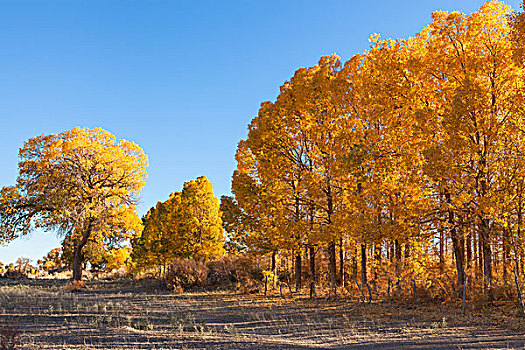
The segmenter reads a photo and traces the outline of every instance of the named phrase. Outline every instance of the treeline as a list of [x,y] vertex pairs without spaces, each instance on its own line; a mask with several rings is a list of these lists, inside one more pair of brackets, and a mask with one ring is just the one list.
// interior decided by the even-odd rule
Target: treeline
[[523,37],[521,15],[513,15],[509,7],[498,1],[489,1],[473,14],[434,12],[431,23],[410,39],[384,40],[372,34],[370,50],[343,63],[336,55],[322,57],[316,66],[298,69],[292,78],[282,86],[276,101],[263,103],[257,116],[250,122],[248,137],[240,142],[236,155],[237,165],[232,184],[233,197],[222,198],[223,218],[230,250],[277,256],[292,257],[297,290],[303,285],[304,259],[308,260],[309,283],[313,295],[319,271],[316,267],[322,258],[327,260],[328,270],[327,280],[332,294],[336,294],[337,286],[355,282],[363,289],[382,275],[385,281],[412,280],[422,286],[447,289],[446,279],[454,274],[456,292],[461,290],[468,275],[470,287],[483,292],[491,300],[497,288],[514,283],[515,276],[523,276],[525,260],[525,238],[523,232],[525,200],[525,72],[521,57]]
[[[525,274],[525,238],[522,231],[525,212],[525,44],[525,15],[512,13],[509,7],[498,1],[489,1],[473,14],[434,12],[431,23],[410,39],[384,40],[372,34],[370,50],[343,62],[335,55],[322,57],[316,66],[298,69],[273,102],[264,102],[249,126],[248,137],[239,143],[236,155],[237,167],[232,180],[232,197],[223,196],[220,203],[213,193],[211,184],[204,176],[184,184],[184,188],[150,210],[143,219],[141,236],[135,215],[128,218],[134,233],[102,204],[94,210],[92,200],[74,200],[81,216],[64,211],[65,223],[74,227],[64,241],[61,260],[108,267],[125,262],[133,272],[157,268],[166,277],[170,264],[176,281],[187,277],[187,270],[202,275],[187,284],[202,285],[204,280],[219,274],[240,282],[240,276],[261,277],[259,266],[266,266],[265,275],[289,284],[292,278],[298,291],[308,282],[311,296],[316,295],[316,285],[329,286],[331,295],[358,288],[362,295],[397,292],[403,284],[439,297],[468,288],[490,299],[508,296]],[[4,239],[12,239],[21,227],[27,232],[31,222],[18,208],[25,208],[25,198],[5,187],[2,191]],[[227,254],[253,257],[253,264],[243,258],[232,263],[231,256],[216,265],[212,260]],[[50,202],[46,191],[39,191],[36,204]],[[46,260],[50,267],[63,264],[52,254]],[[131,242],[132,252],[121,243],[125,237]],[[133,195],[143,182],[132,182]],[[50,225],[58,225],[50,210]],[[96,193],[107,197],[106,187]],[[64,176],[67,189],[72,177]],[[134,196],[128,209],[134,211]],[[57,203],[68,196],[57,196]],[[109,199],[120,198],[118,192]],[[49,210],[47,204],[38,210]],[[115,249],[110,256],[107,247]]]
[[[160,201],[142,217],[141,233],[124,242],[112,242],[100,244],[112,238],[104,231],[88,240],[83,250],[83,270],[110,275],[122,269],[131,274],[135,273],[154,272],[158,277],[167,278],[168,267],[172,267],[172,276],[176,271],[176,278],[185,274],[193,274],[192,270],[199,269],[201,274],[206,268],[204,262],[225,256],[224,233],[218,199],[214,194],[212,184],[205,176],[184,183],[182,191],[172,193],[165,202]],[[53,249],[45,256],[37,261],[39,274],[54,274],[71,268],[75,246],[74,236],[66,236],[62,243],[62,247]],[[223,263],[230,266],[222,268],[221,273],[229,269],[235,270],[235,266],[245,260],[227,259]],[[188,281],[197,278],[200,282],[194,285],[204,284],[202,276],[184,276]],[[192,286],[192,283],[184,283],[185,286]],[[183,262],[188,259],[197,261]]]

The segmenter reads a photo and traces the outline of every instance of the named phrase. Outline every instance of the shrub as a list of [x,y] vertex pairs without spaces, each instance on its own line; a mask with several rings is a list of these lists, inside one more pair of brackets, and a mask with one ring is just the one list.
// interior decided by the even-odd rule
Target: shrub
[[69,292],[77,292],[82,290],[86,288],[85,283],[82,281],[71,281],[64,286],[64,289]]
[[251,259],[245,256],[227,256],[220,259],[208,262],[209,271],[208,278],[209,285],[224,288],[234,288],[244,293],[252,293],[259,289],[264,278],[262,269]]
[[22,279],[26,279],[28,278],[27,274],[21,271],[10,269],[8,269],[3,275],[2,277],[5,278],[17,280]]
[[185,289],[196,287],[205,287],[208,273],[208,269],[205,263],[199,260],[191,259],[182,259],[180,260],[174,260],[170,265],[166,274],[165,279],[168,288],[173,289],[176,287],[181,287]]
[[195,288],[234,288],[243,292],[254,292],[259,286],[263,278],[262,270],[255,264],[253,260],[243,256],[227,256],[222,258],[205,262],[193,259],[174,260],[170,265],[166,274],[165,279],[168,288],[175,290]]
[[0,331],[0,350],[13,350],[19,342],[19,332],[17,328],[17,327],[10,325],[5,328],[1,328]]

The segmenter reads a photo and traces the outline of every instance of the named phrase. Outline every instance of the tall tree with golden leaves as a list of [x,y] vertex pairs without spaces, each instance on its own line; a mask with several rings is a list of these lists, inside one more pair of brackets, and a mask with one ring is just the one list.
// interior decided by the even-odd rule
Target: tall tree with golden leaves
[[213,192],[213,187],[211,183],[204,175],[196,179],[185,183],[181,193],[182,213],[181,223],[179,227],[179,235],[184,237],[182,249],[182,253],[188,257],[193,257],[206,259],[210,257],[216,257],[221,256],[224,252],[224,235],[220,210],[220,204],[218,199]]
[[511,12],[509,7],[498,1],[491,1],[486,3],[477,11],[470,15],[457,13],[437,12],[433,14],[433,22],[424,30],[428,32],[428,54],[425,59],[426,83],[434,86],[435,105],[429,107],[428,120],[437,127],[427,150],[426,159],[438,192],[443,196],[443,205],[448,212],[448,218],[455,250],[459,276],[463,276],[464,243],[461,224],[462,217],[468,216],[474,218],[473,228],[478,235],[482,246],[484,284],[485,293],[489,299],[493,276],[492,243],[499,231],[499,219],[506,214],[503,192],[513,177],[505,177],[521,156],[521,134],[524,126],[522,117],[523,69],[513,62],[512,32],[507,20]]
[[90,240],[120,241],[133,238],[141,233],[142,225],[136,213],[136,204],[147,175],[145,169],[148,163],[147,157],[139,146],[132,142],[124,140],[116,140],[115,136],[102,129],[77,128],[58,134],[38,136],[27,141],[20,151],[19,174],[16,185],[2,188],[0,195],[0,240],[4,242],[29,233],[36,228],[55,230],[73,243],[74,247],[72,266],[74,280],[82,280],[82,264],[84,260],[84,248]]
[[204,259],[221,256],[224,252],[224,238],[219,201],[213,194],[212,184],[204,175],[196,179],[185,183],[182,192],[173,192],[165,202],[159,201],[155,207],[150,209],[143,219],[144,228],[143,234],[132,241],[132,259],[134,266],[140,269],[150,267],[167,265],[172,259],[187,258],[197,258]]

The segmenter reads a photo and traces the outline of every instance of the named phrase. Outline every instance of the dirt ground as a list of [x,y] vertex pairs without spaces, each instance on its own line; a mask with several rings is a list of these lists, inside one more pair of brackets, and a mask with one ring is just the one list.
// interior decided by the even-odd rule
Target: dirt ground
[[304,295],[282,298],[278,296],[244,295],[224,292],[171,294],[152,285],[151,281],[100,281],[87,283],[88,288],[80,292],[69,292],[64,289],[65,281],[49,280],[34,280],[16,281],[0,280],[0,328],[4,329],[10,325],[16,327],[19,333],[17,349],[525,349],[525,320],[511,304],[487,307],[468,305],[466,316],[461,316],[460,305],[424,305],[416,309],[407,304],[389,305],[385,303],[363,304],[356,300],[327,301],[323,299],[311,301]]

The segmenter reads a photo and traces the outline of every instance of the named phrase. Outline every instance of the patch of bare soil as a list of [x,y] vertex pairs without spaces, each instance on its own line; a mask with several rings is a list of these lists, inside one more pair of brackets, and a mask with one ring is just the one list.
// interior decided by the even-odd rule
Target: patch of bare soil
[[131,281],[95,282],[88,283],[88,289],[78,292],[67,292],[64,288],[65,281],[11,281],[1,280],[0,285],[0,329],[13,324],[19,331],[18,344],[14,349],[525,349],[525,320],[518,316],[517,309],[511,304],[486,307],[469,305],[466,316],[461,316],[460,305],[424,305],[415,310],[406,304],[390,306],[383,303],[362,304],[355,300],[324,301],[320,300],[312,301],[301,295],[292,298],[266,297],[259,295],[239,295],[226,292],[171,294],[146,282]]

